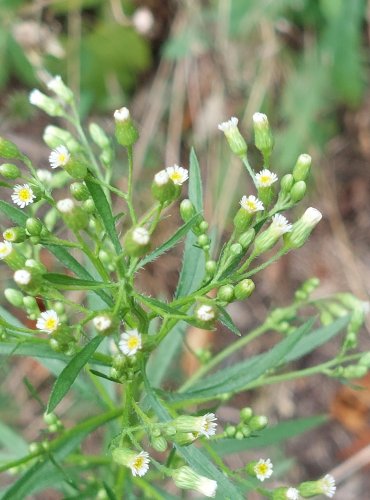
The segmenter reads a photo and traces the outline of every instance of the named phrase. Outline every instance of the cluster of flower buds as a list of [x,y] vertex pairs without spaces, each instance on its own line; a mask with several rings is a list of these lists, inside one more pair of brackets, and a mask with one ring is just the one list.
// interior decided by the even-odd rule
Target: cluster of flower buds
[[51,433],[55,433],[63,429],[64,427],[60,419],[53,413],[46,413],[43,415],[43,419],[45,423],[48,427],[48,431]]
[[252,408],[248,407],[244,407],[240,412],[240,420],[239,424],[235,425],[228,425],[224,432],[225,437],[232,438],[239,440],[250,437],[254,433],[262,430],[268,425],[268,421],[266,416],[260,415],[254,415]]

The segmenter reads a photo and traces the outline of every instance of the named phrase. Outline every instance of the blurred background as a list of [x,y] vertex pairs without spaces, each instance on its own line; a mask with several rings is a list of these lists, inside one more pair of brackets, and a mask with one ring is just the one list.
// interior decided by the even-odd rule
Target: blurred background
[[[351,291],[363,300],[370,300],[370,97],[369,84],[370,4],[364,0],[130,0],[0,0],[0,134],[14,140],[39,168],[47,167],[48,149],[40,140],[49,118],[28,103],[28,93],[34,86],[44,91],[49,74],[60,74],[78,96],[81,115],[102,125],[109,133],[113,131],[112,111],[121,106],[129,107],[142,133],[135,152],[138,209],[144,210],[150,201],[150,185],[154,172],[176,162],[187,167],[190,147],[194,146],[201,164],[205,188],[206,218],[217,227],[216,244],[226,238],[234,210],[247,188],[245,172],[237,159],[233,158],[216,125],[232,116],[240,117],[240,127],[250,145],[250,156],[257,166],[260,160],[253,146],[252,115],[256,110],[268,114],[277,143],[271,167],[280,175],[291,170],[299,153],[309,153],[313,158],[313,176],[305,205],[318,207],[325,217],[306,246],[258,275],[256,292],[249,302],[234,304],[230,312],[243,332],[262,321],[272,306],[287,305],[300,282],[314,275],[321,280],[318,296],[340,291]],[[296,463],[286,462],[294,482],[331,470],[344,481],[337,499],[367,498],[370,482],[364,468],[370,457],[370,377],[360,381],[365,390],[356,391],[333,380],[306,379],[245,395],[225,409],[224,419],[237,418],[237,407],[250,404],[273,421],[330,412],[332,421],[300,438],[291,439],[281,456],[296,456]],[[25,437],[33,440],[39,431],[40,408],[24,386],[25,376],[45,395],[51,385],[48,369],[33,361],[19,359],[13,369],[4,358],[0,396],[2,421],[14,421],[14,413]],[[141,279],[141,286],[149,293],[171,296],[176,285],[181,251],[159,260]],[[194,349],[209,347],[217,350],[231,339],[226,332],[206,333],[189,331],[187,340]],[[330,357],[338,346],[333,342],[296,365],[299,369]],[[160,241],[178,225],[177,216],[169,217],[157,237]],[[182,364],[185,374],[196,369],[196,359],[184,354]],[[369,329],[364,332],[363,348],[369,350]],[[297,218],[303,210],[299,208],[289,218]],[[236,466],[242,465],[242,458],[235,457]],[[118,174],[116,183],[125,183]]]

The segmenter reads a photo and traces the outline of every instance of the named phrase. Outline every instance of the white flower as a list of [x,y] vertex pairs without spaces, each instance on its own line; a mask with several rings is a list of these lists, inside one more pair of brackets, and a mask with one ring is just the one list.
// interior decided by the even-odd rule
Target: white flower
[[282,235],[292,230],[292,226],[284,216],[280,214],[276,214],[272,217],[272,221],[271,228],[272,228],[280,234],[278,235]]
[[37,320],[36,327],[37,328],[42,331],[47,333],[51,333],[55,331],[58,327],[60,323],[59,318],[56,312],[56,311],[51,309],[46,311],[42,312],[40,316]]
[[286,499],[289,500],[299,500],[299,492],[296,488],[290,487],[286,492]]
[[133,24],[137,32],[143,35],[148,34],[151,30],[154,24],[154,17],[152,11],[146,7],[139,7],[135,12],[132,18]]
[[196,314],[197,318],[202,321],[210,321],[214,319],[215,317],[215,313],[213,307],[209,305],[205,304],[203,304],[197,309]]
[[32,277],[30,272],[29,271],[24,269],[20,269],[15,272],[13,278],[16,283],[20,285],[28,285],[30,282]]
[[302,221],[310,226],[315,226],[319,223],[322,218],[322,215],[320,211],[312,207],[309,207],[305,212],[302,217]]
[[150,235],[146,228],[140,227],[138,227],[133,230],[132,234],[132,238],[134,242],[141,246],[147,245],[148,244],[150,239]]
[[48,89],[56,93],[60,86],[62,82],[61,76],[59,75],[57,75],[48,81],[47,85]]
[[199,427],[197,431],[208,439],[213,435],[216,433],[217,425],[216,420],[217,422],[217,418],[214,413],[208,413],[199,418]]
[[203,495],[207,497],[214,497],[216,494],[217,486],[217,482],[199,474],[189,467],[187,466],[183,466],[178,469],[175,469],[172,474],[173,479],[177,487],[184,489],[192,489],[199,492]]
[[268,187],[278,180],[278,178],[276,174],[267,169],[263,169],[263,170],[256,174],[256,183],[257,187],[262,188]]
[[4,259],[5,258],[11,253],[12,249],[12,243],[8,241],[2,241],[4,242],[0,242],[0,260]]
[[103,332],[110,328],[112,324],[112,321],[110,317],[106,315],[102,315],[94,317],[93,322],[93,323],[95,327],[99,332]]
[[140,333],[136,329],[126,331],[122,334],[119,343],[119,348],[125,355],[130,356],[134,356],[142,347],[142,338]]
[[254,467],[254,471],[256,475],[257,478],[262,482],[266,479],[270,478],[273,472],[273,465],[270,459],[260,459]]
[[258,112],[257,112],[255,113],[254,113],[252,118],[254,123],[257,125],[259,125],[264,124],[262,125],[268,124],[268,119],[266,115],[262,113]]
[[123,107],[114,112],[114,119],[117,121],[122,122],[128,120],[130,117],[130,113],[128,109],[129,108]]
[[147,452],[143,451],[138,454],[134,456],[129,460],[128,465],[132,472],[133,476],[140,476],[140,477],[144,476],[147,472],[149,468],[149,464],[150,460],[149,455]]
[[49,162],[52,168],[54,169],[58,167],[64,166],[69,162],[70,158],[70,154],[68,150],[65,146],[61,145],[60,145],[51,152],[49,156]]
[[29,102],[33,105],[38,106],[42,105],[45,101],[46,96],[41,92],[37,89],[34,89],[30,92],[29,97]]
[[72,199],[67,199],[64,199],[57,202],[56,206],[59,211],[64,214],[70,214],[73,210],[75,206],[75,205]]
[[218,125],[218,129],[226,134],[227,134],[236,129],[238,125],[238,118],[234,117],[231,117],[230,120],[224,122]]
[[25,185],[16,185],[13,190],[13,194],[11,196],[13,202],[17,205],[22,208],[26,207],[28,205],[33,203],[33,201],[36,197],[28,184],[23,184]]
[[167,170],[161,170],[161,171],[157,173],[154,177],[154,181],[158,186],[162,186],[168,183],[170,177],[166,171]]
[[323,494],[329,498],[333,497],[336,491],[336,487],[335,480],[333,476],[329,474],[326,474],[320,481],[320,485],[322,489],[322,494]]
[[254,213],[258,211],[263,211],[264,209],[263,203],[259,199],[252,195],[248,196],[248,197],[244,195],[241,200],[240,203],[241,207],[247,211],[249,213]]
[[199,481],[198,481],[196,490],[202,494],[207,497],[215,497],[217,489],[217,481],[213,480],[210,479],[204,476],[200,476]]
[[188,170],[175,164],[175,165],[166,168],[166,171],[171,180],[173,181],[175,185],[182,185],[188,178]]
[[49,184],[52,178],[52,175],[50,171],[45,169],[38,169],[36,172],[36,174],[41,183]]

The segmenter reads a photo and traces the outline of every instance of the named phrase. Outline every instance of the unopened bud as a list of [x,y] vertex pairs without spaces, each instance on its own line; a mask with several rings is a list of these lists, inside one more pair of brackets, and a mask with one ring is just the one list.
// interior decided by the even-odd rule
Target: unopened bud
[[286,247],[291,248],[300,248],[306,242],[314,228],[321,221],[322,215],[320,211],[314,208],[310,207],[305,212],[302,216],[297,222],[293,224],[292,229],[284,238],[284,242]]
[[56,206],[59,211],[62,215],[63,219],[68,227],[69,227],[73,230],[78,230],[85,229],[89,223],[88,216],[83,210],[74,203],[72,199],[67,198],[62,200],[58,201]]
[[166,170],[162,170],[156,174],[153,181],[151,188],[152,194],[154,198],[162,203],[173,200],[179,192],[174,183],[170,178]]
[[257,112],[253,116],[253,122],[255,137],[255,144],[257,149],[262,152],[264,158],[266,163],[268,163],[270,157],[273,149],[274,142],[267,116],[265,114]]
[[8,163],[3,163],[5,164],[0,165],[0,175],[8,179],[14,180],[18,178],[21,174],[20,170],[19,169],[16,165]]
[[281,185],[281,190],[283,193],[284,194],[289,194],[294,184],[294,178],[292,174],[286,174],[281,178],[280,187]]
[[255,286],[254,282],[250,279],[244,279],[235,286],[234,291],[234,295],[236,300],[243,300],[247,298],[251,295],[255,288]]
[[149,250],[150,246],[150,234],[145,227],[137,227],[129,230],[126,234],[124,240],[124,246],[126,251],[128,255],[134,257],[138,257],[145,254]]
[[219,288],[219,289],[217,293],[217,298],[222,301],[228,303],[232,301],[234,297],[234,287],[231,285],[224,285]]
[[194,206],[192,202],[188,199],[184,199],[180,204],[180,213],[181,217],[185,223],[187,222],[195,215],[196,211]]
[[23,227],[15,226],[17,227],[12,227],[7,229],[3,232],[3,236],[4,240],[10,242],[15,243],[19,243],[24,241],[27,239],[27,235],[25,230]]
[[86,186],[83,182],[75,182],[70,185],[70,190],[73,197],[78,201],[83,201],[87,200],[90,196],[90,194]]
[[73,153],[77,152],[81,149],[80,145],[69,131],[53,125],[49,125],[44,129],[43,139],[46,145],[50,147],[51,149],[55,149],[60,146],[65,146],[69,151]]
[[23,294],[18,290],[10,288],[8,288],[4,290],[5,299],[6,298],[7,299],[9,303],[15,307],[17,307],[21,308],[23,305]]
[[47,84],[48,89],[55,93],[59,98],[68,103],[70,103],[73,99],[73,94],[72,90],[68,87],[66,86],[61,77],[62,76],[56,75],[58,76],[53,77]]
[[293,170],[293,175],[294,179],[296,182],[301,181],[305,181],[307,178],[309,174],[312,160],[311,156],[307,154],[301,154],[298,158]]
[[152,437],[151,442],[152,447],[157,451],[160,452],[164,452],[167,448],[167,443],[166,439],[162,436],[158,436],[160,437]]
[[118,143],[127,148],[133,146],[137,141],[139,137],[139,133],[132,120],[130,116],[129,110],[125,107],[115,111],[114,113],[115,125],[116,123],[115,133]]
[[249,249],[248,248],[252,242],[255,236],[255,230],[252,228],[249,229],[249,230],[240,235],[240,236],[238,239],[238,243],[242,246],[243,250]]
[[263,429],[268,425],[268,421],[267,417],[262,415],[263,416],[254,416],[248,421],[248,425],[252,431],[259,431]]
[[244,157],[247,152],[247,145],[238,128],[238,120],[236,117],[232,117],[229,121],[222,123],[218,125],[218,129],[224,133],[226,138],[233,153],[240,157]]
[[16,159],[21,157],[22,156],[17,146],[12,142],[2,137],[0,137],[0,157],[12,159]]
[[246,423],[247,422],[251,419],[253,415],[253,411],[252,408],[248,407],[244,407],[240,412],[240,417],[242,421]]
[[29,100],[31,104],[41,109],[50,116],[54,117],[59,116],[63,116],[64,112],[63,108],[58,101],[54,99],[47,96],[38,90],[34,88],[31,92],[29,96]]
[[358,364],[359,365],[351,365],[344,367],[343,373],[342,374],[343,378],[350,379],[357,379],[361,378],[366,375],[368,369],[366,366]]
[[217,267],[217,263],[213,260],[208,260],[205,265],[206,272],[208,276],[213,276],[215,272]]
[[362,366],[365,366],[366,368],[370,368],[370,352],[367,352],[359,359],[358,364]]
[[26,221],[26,227],[27,233],[31,236],[37,236],[41,235],[42,229],[43,231],[44,226],[41,220],[37,218],[28,218]]
[[297,203],[303,199],[306,193],[307,187],[305,182],[303,181],[297,181],[293,186],[290,192],[290,196],[292,201],[295,203]]

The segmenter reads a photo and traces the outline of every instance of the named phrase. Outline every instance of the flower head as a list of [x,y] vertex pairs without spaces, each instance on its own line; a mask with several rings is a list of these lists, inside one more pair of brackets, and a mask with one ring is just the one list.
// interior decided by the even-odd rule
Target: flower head
[[240,201],[240,206],[244,209],[249,213],[254,213],[258,211],[263,211],[264,209],[263,203],[259,199],[252,195],[248,196],[248,197],[244,195]]
[[148,231],[143,227],[138,227],[133,230],[132,234],[132,238],[135,243],[139,245],[146,245],[148,244],[150,239],[150,235]]
[[46,96],[37,89],[33,89],[30,93],[29,96],[29,100],[30,104],[37,106],[38,106],[43,103]]
[[292,230],[292,226],[284,216],[280,214],[275,214],[272,218],[272,222],[271,227],[281,235],[282,235]]
[[119,348],[125,355],[130,356],[134,356],[142,347],[142,338],[140,333],[136,329],[126,331],[122,334],[119,343]]
[[210,321],[214,319],[215,319],[215,311],[213,307],[211,305],[203,304],[196,311],[196,315],[199,320],[204,321]]
[[302,222],[303,222],[308,225],[313,227],[315,226],[321,221],[322,217],[322,213],[318,210],[312,207],[309,207],[304,213],[302,217]]
[[229,133],[237,129],[238,123],[238,118],[234,117],[232,117],[227,121],[223,122],[218,125],[218,129],[226,134],[227,133]]
[[214,413],[208,413],[200,417],[199,434],[203,435],[204,436],[208,439],[213,435],[216,433],[217,425],[216,420],[217,422],[217,418]]
[[18,269],[14,274],[13,278],[15,282],[19,285],[27,285],[31,282],[32,276],[30,272],[28,270],[24,269]]
[[286,494],[286,499],[289,500],[299,500],[299,493],[298,489],[294,488],[295,487],[291,487],[287,489]]
[[267,169],[263,169],[263,170],[256,174],[256,184],[258,188],[262,188],[269,187],[278,180],[278,178],[276,174]]
[[12,251],[12,243],[9,241],[2,241],[4,242],[0,242],[0,261],[8,256],[9,256]]
[[43,169],[38,169],[36,172],[37,178],[38,176],[39,181],[45,184],[49,184],[51,182],[52,176],[51,172],[49,170]]
[[260,459],[254,466],[254,472],[257,478],[262,482],[266,479],[270,478],[273,472],[273,465],[270,459]]
[[107,315],[98,315],[100,316],[95,316],[93,320],[94,327],[100,332],[104,332],[110,328],[112,324],[112,322],[111,318]]
[[167,184],[170,178],[166,170],[160,170],[154,177],[154,181],[158,186],[162,186]]
[[148,452],[142,451],[140,453],[133,456],[128,462],[128,466],[131,470],[133,476],[139,476],[141,477],[143,476],[148,472],[150,460]]
[[73,210],[75,206],[75,205],[72,199],[66,198],[68,199],[64,199],[57,202],[56,206],[59,211],[64,214],[70,214]]
[[56,148],[50,153],[49,158],[49,162],[51,166],[52,169],[59,167],[64,166],[69,162],[70,158],[70,154],[68,150],[65,146],[61,145]]
[[55,310],[54,311],[53,309],[42,312],[40,316],[37,320],[36,327],[40,330],[49,334],[55,331],[58,327],[60,323],[59,318]]
[[328,498],[332,498],[334,495],[336,491],[336,487],[335,480],[333,476],[329,474],[327,474],[319,481],[322,490],[322,494],[328,497]]
[[36,197],[28,184],[23,184],[25,185],[16,185],[13,190],[13,194],[11,196],[13,202],[17,205],[22,208],[26,207],[28,205],[33,203],[33,201]]
[[179,488],[186,489],[192,489],[198,492],[207,497],[215,497],[217,489],[217,482],[206,477],[200,475],[188,466],[183,466],[173,471],[172,476],[175,483]]
[[197,416],[182,415],[176,418],[171,424],[175,427],[178,432],[182,433],[186,433],[190,432],[196,435],[200,435],[209,438],[216,433],[217,425],[217,418],[214,413],[208,413],[204,415],[196,417]]
[[175,164],[175,165],[166,168],[166,171],[169,177],[174,183],[176,185],[182,185],[188,178],[188,170]]
[[255,125],[268,125],[268,119],[266,115],[262,113],[258,112],[257,112],[255,113],[254,113],[252,118]]
[[130,113],[128,109],[129,108],[123,107],[114,111],[114,119],[117,121],[122,122],[128,120],[130,117]]

